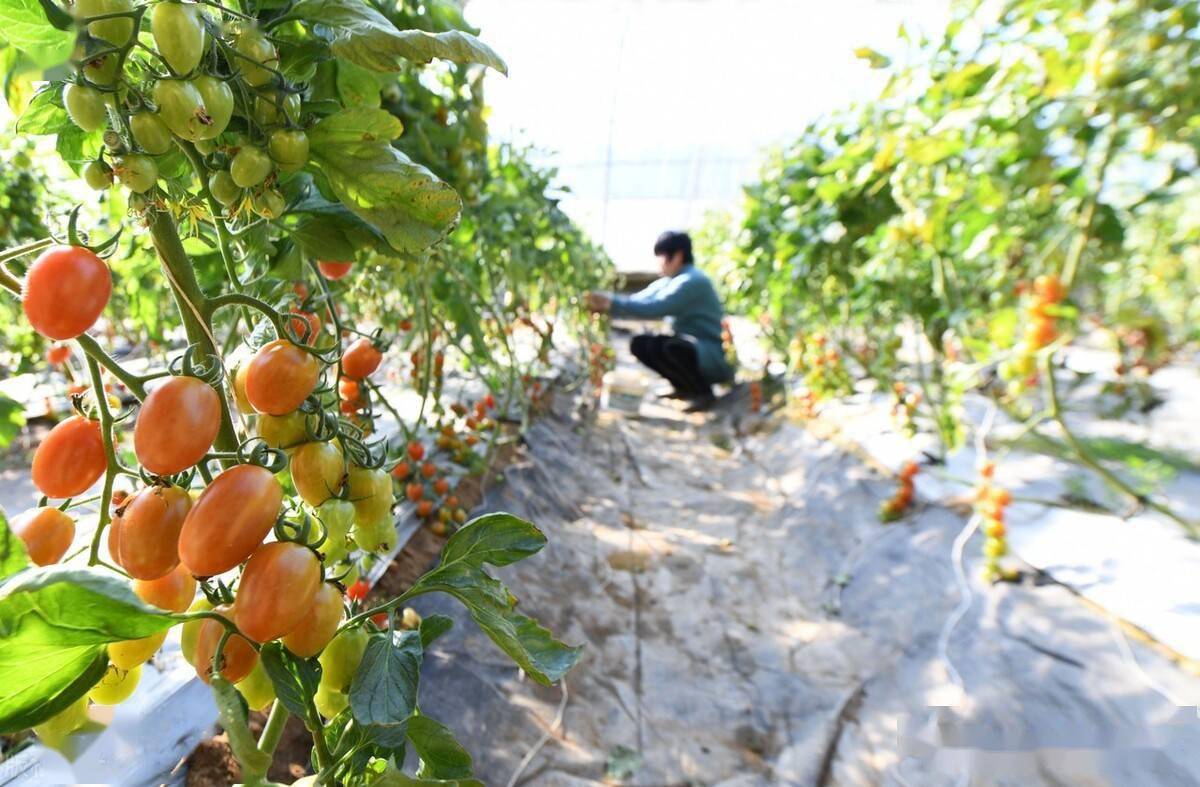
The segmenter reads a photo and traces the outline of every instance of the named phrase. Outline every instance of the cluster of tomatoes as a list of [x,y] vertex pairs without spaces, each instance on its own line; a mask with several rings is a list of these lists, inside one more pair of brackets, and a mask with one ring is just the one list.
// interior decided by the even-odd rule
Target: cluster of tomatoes
[[828,345],[828,340],[823,332],[816,332],[808,336],[798,333],[791,343],[790,351],[792,372],[802,376],[805,386],[815,394],[818,399],[850,393],[853,388],[853,382],[845,367],[840,354],[836,349]]
[[914,497],[914,480],[919,471],[919,464],[915,461],[908,461],[903,466],[899,474],[900,484],[895,494],[881,505],[879,512],[880,519],[884,522],[895,521],[905,514],[911,508]]
[[[309,160],[309,140],[302,127],[300,87],[290,84],[277,69],[279,57],[273,42],[250,20],[224,25],[208,15],[204,6],[168,0],[148,6],[135,6],[132,0],[77,0],[73,6],[79,31],[75,62],[81,66],[64,88],[63,103],[71,120],[85,132],[107,129],[105,153],[84,167],[84,180],[95,189],[109,188],[116,180],[136,194],[150,193],[160,178],[160,159],[174,150],[174,136],[191,143],[209,167],[207,192],[233,214],[247,207],[264,218],[278,218],[286,208],[285,198],[275,185],[279,177],[301,169]],[[237,139],[219,140],[237,117]],[[147,22],[154,46],[151,50],[141,33]],[[142,49],[157,56],[143,57]]]
[[[344,596],[331,570],[355,548],[374,552],[394,544],[392,480],[352,428],[322,415],[324,363],[313,349],[282,336],[261,346],[233,375],[238,410],[252,419],[259,439],[273,450],[239,450],[236,456],[213,451],[223,420],[219,364],[198,363],[190,347],[179,365],[153,383],[133,419],[132,451],[141,473],[125,469],[116,457],[121,430],[106,431],[92,414],[120,404],[110,396],[85,408],[85,396],[76,396],[79,412],[54,426],[36,449],[30,470],[33,483],[46,498],[65,501],[57,507],[44,503],[13,518],[12,526],[34,564],[46,565],[62,561],[73,544],[76,527],[70,504],[104,476],[140,479],[140,486],[129,493],[115,489],[107,540],[108,558],[131,580],[133,591],[147,603],[173,612],[211,608],[212,616],[185,624],[185,644],[199,676],[207,682],[215,669],[238,686],[256,671],[258,644],[278,639],[297,656],[316,656],[330,643],[344,616]],[[45,250],[28,269],[22,293],[23,312],[35,330],[48,339],[63,341],[78,337],[96,322],[108,301],[112,278],[104,261],[88,247],[58,246]],[[109,645],[109,671],[87,696],[94,703],[115,703],[127,697],[137,685],[141,665],[160,648],[166,632]],[[359,384],[376,371],[383,357],[373,342],[362,337],[348,344],[339,358],[339,379]],[[75,706],[49,723],[48,735],[63,734],[80,715]],[[209,479],[210,463],[221,460],[224,467],[200,489],[196,481]],[[290,498],[280,480],[290,481],[300,502]],[[194,601],[201,582],[205,595]],[[134,414],[113,419],[119,425]]]
[[915,414],[922,400],[922,392],[918,389],[909,390],[906,384],[900,381],[895,381],[892,386],[893,402],[891,410],[892,418],[905,433],[912,435],[916,433]]
[[1047,274],[1036,277],[1031,288],[1024,282],[1018,284],[1018,294],[1028,295],[1025,307],[1026,325],[1021,339],[1013,349],[1011,358],[1001,363],[998,369],[999,377],[1008,382],[1008,395],[1016,396],[1026,389],[1036,386],[1038,380],[1037,363],[1037,353],[1056,341],[1060,334],[1058,324],[1059,308],[1067,294],[1066,288],[1057,275]]
[[[605,374],[615,366],[615,351],[611,346],[605,343],[593,341],[588,348],[588,359],[589,381],[594,398],[599,399],[603,388]],[[535,396],[540,393],[540,389],[533,392]]]
[[[412,441],[406,446],[406,457],[396,464],[392,471],[393,476],[398,482],[403,483],[406,498],[416,506],[416,515],[430,524],[431,529],[439,535],[445,534],[452,523],[462,524],[466,519],[466,511],[461,507],[450,480],[432,460],[426,459],[426,451],[422,442]],[[439,432],[439,438],[444,437],[444,433]]]
[[761,412],[763,401],[763,386],[761,380],[754,380],[749,385],[749,405],[751,413],[757,413]]
[[984,566],[984,576],[988,581],[1009,580],[1015,578],[1016,572],[1002,566],[1000,561],[1008,552],[1006,534],[1005,513],[1012,500],[1011,494],[1007,489],[994,485],[995,465],[991,460],[980,463],[978,480],[975,491],[975,509],[982,522],[981,527],[985,537],[983,552],[985,561]]
[[818,402],[818,398],[815,392],[806,387],[799,390],[795,398],[794,403],[795,411],[797,416],[805,420],[811,420],[817,417],[817,413],[816,409]]

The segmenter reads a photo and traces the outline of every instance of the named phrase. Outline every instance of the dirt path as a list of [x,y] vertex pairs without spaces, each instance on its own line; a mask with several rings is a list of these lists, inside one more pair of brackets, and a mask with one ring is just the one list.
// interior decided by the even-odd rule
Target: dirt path
[[956,784],[1185,785],[1200,783],[1196,711],[1181,711],[1149,683],[1181,702],[1200,695],[1200,684],[1149,648],[1134,644],[1128,656],[1112,622],[1057,585],[984,586],[976,580],[977,539],[965,547],[973,604],[949,637],[948,653],[966,689],[959,695],[939,654],[939,637],[960,599],[950,555],[964,517],[942,508],[928,508],[898,525],[881,526],[874,512],[895,485],[794,425],[730,443],[727,423],[660,408],[639,419],[604,417],[591,425],[563,411],[539,421],[528,436],[528,460],[511,468],[489,507],[525,515],[546,531],[551,543],[542,554],[503,573],[526,612],[540,618],[568,643],[586,645],[585,658],[567,680],[568,696],[526,682],[450,602],[417,606],[454,614],[461,624],[431,654],[421,692],[422,709],[453,727],[477,756],[477,772],[488,785],[524,784],[579,785],[618,779],[637,785],[952,785]]

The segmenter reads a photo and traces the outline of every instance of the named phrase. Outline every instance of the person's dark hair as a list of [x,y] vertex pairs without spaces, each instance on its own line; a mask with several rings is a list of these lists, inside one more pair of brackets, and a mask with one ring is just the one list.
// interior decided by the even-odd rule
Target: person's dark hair
[[683,252],[684,258],[684,264],[692,264],[694,260],[692,248],[692,240],[686,232],[672,231],[665,231],[657,239],[654,246],[654,254],[672,256],[677,252]]

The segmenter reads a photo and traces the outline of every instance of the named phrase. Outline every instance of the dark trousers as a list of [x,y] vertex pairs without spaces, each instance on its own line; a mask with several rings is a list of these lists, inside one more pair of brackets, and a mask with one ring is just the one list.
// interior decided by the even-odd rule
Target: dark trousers
[[644,365],[666,378],[680,394],[699,397],[712,396],[711,386],[701,375],[697,350],[690,341],[671,335],[642,334],[633,337],[630,345],[632,354]]

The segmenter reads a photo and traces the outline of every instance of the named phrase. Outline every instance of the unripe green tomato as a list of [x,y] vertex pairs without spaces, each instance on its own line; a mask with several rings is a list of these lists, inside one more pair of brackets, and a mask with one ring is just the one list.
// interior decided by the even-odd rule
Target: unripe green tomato
[[254,195],[252,199],[252,209],[260,216],[269,220],[278,218],[282,216],[287,206],[284,196],[278,191],[274,189],[268,189]]
[[131,211],[137,214],[141,214],[145,212],[149,206],[149,204],[145,197],[141,194],[134,193],[128,196],[128,203]]
[[271,156],[285,173],[300,169],[307,163],[309,155],[309,141],[304,131],[279,129],[271,133],[268,144],[268,149]]
[[[200,629],[204,619],[188,620],[182,625],[180,642],[182,655],[188,663],[194,665],[195,652]],[[205,596],[201,596],[193,602],[187,612],[207,611],[212,609],[212,605]]]
[[235,203],[242,195],[242,190],[237,185],[227,170],[217,170],[209,177],[208,186],[210,192],[217,201],[227,207]]
[[325,648],[319,656],[319,661],[322,667],[321,685],[340,691],[347,690],[364,655],[368,640],[368,634],[362,627],[341,631]]
[[[127,44],[134,33],[135,17],[118,17],[90,22],[87,26],[91,36],[107,41],[117,47],[122,47]],[[74,14],[77,20],[81,20],[97,16],[131,11],[133,7],[132,0],[76,0],[74,7]]]
[[235,183],[242,188],[250,188],[259,184],[269,175],[273,167],[273,163],[268,155],[262,149],[251,146],[245,146],[240,149],[233,159],[230,166],[230,173]]
[[87,723],[88,697],[84,695],[54,716],[32,728],[42,743],[56,750],[61,748],[62,744],[67,736]]
[[141,669],[140,665],[130,670],[122,670],[110,664],[101,680],[88,692],[89,699],[96,704],[105,705],[112,705],[119,704],[132,695],[139,681]]
[[325,555],[325,564],[332,564],[345,557],[348,552],[348,545],[347,541],[354,518],[355,512],[353,505],[350,501],[332,498],[322,503],[315,511],[325,530],[325,539],[317,549]]
[[159,155],[166,153],[172,146],[172,138],[170,130],[158,115],[147,111],[140,111],[131,116],[129,123],[133,138],[140,148],[148,154]]
[[990,558],[998,558],[1004,556],[1007,552],[1007,544],[1003,539],[991,538],[986,539],[984,547],[984,555]]
[[205,33],[194,6],[168,0],[154,6],[151,21],[152,33],[157,49],[174,72],[180,75],[190,73],[198,66],[204,51]]
[[111,85],[115,80],[118,73],[119,60],[115,52],[110,54],[102,55],[84,64],[83,71],[85,77],[93,83],[101,85]]
[[251,86],[259,87],[271,81],[274,73],[261,65],[265,65],[272,69],[278,67],[278,56],[274,46],[255,28],[244,30],[235,40],[235,50],[243,56],[236,58],[236,67],[240,69],[244,80]]
[[174,134],[190,141],[200,139],[207,126],[207,114],[201,94],[191,82],[163,79],[156,83],[153,90],[154,100],[158,107],[160,118]]
[[65,107],[69,117],[78,127],[87,132],[92,132],[104,127],[107,121],[107,116],[104,97],[98,90],[90,87],[69,83],[64,86],[63,98]]
[[95,190],[104,190],[110,188],[113,182],[112,172],[104,165],[97,161],[92,161],[85,165],[83,169],[83,176],[85,181],[89,187]]
[[144,193],[154,186],[158,177],[157,166],[151,157],[139,154],[130,154],[117,159],[114,171],[118,181],[135,193]]
[[280,417],[267,414],[259,415],[257,419],[257,433],[270,447],[280,449],[289,449],[309,440],[306,415],[298,410]]
[[235,688],[245,699],[248,707],[254,711],[264,711],[276,697],[273,685],[262,664],[262,660],[258,659],[249,675],[235,684]]
[[392,480],[389,474],[382,470],[357,467],[351,467],[348,477],[349,497],[353,500],[356,511],[356,523],[365,523],[370,525],[385,519],[389,519],[394,498]]
[[326,719],[332,719],[348,707],[348,698],[345,693],[328,686],[323,682],[318,685],[317,691],[314,696],[314,704],[319,714]]
[[[259,125],[268,126],[287,121],[295,124],[299,120],[301,109],[301,100],[299,95],[294,93],[286,93],[280,100],[279,91],[272,91],[273,95],[260,95],[256,98],[254,108],[254,116]],[[282,113],[276,103],[282,104]]]
[[382,519],[371,522],[364,522],[356,521],[352,531],[352,538],[358,547],[369,552],[387,552],[396,545],[397,541],[395,526],[389,515]]
[[199,140],[210,140],[220,135],[228,127],[234,108],[234,96],[227,82],[209,75],[200,75],[190,81],[202,98],[207,116],[211,122],[201,128],[198,136]]
[[206,156],[215,152],[217,147],[215,141],[208,139],[200,139],[195,142],[194,145],[197,151],[202,155]]

